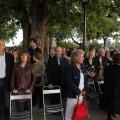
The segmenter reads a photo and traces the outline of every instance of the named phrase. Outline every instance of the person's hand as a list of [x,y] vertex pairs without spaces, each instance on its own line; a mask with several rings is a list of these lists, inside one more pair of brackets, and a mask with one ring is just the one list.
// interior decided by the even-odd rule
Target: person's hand
[[99,66],[100,69],[103,69],[103,66]]
[[50,83],[48,86],[49,89],[52,89],[53,87],[52,83],[51,85]]
[[24,92],[28,94],[31,93],[31,90],[28,89]]
[[19,93],[18,92],[18,90],[13,90],[12,92],[15,94]]
[[82,95],[85,96],[86,92],[84,91],[82,91]]

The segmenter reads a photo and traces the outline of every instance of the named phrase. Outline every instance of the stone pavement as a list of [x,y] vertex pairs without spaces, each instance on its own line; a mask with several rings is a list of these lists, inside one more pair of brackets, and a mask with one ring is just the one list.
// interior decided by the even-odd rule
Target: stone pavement
[[[85,120],[106,120],[106,112],[102,111],[98,108],[98,105],[96,101],[94,101],[90,102],[90,104],[88,106],[90,118],[86,118]],[[44,119],[43,116],[44,118],[43,113],[43,109],[38,109],[38,107],[36,106],[34,107],[33,108],[33,120],[44,120]],[[61,116],[53,115],[49,115],[51,114],[47,115],[47,120],[62,120],[62,117]],[[113,120],[120,120],[120,118],[117,118],[113,117]],[[65,107],[65,101],[63,106]]]

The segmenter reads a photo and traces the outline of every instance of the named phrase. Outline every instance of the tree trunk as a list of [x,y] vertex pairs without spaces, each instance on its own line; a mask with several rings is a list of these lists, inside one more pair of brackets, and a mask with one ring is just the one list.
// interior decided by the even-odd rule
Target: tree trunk
[[31,33],[30,37],[33,37],[37,39],[38,47],[39,47],[43,50],[44,50],[45,42],[45,38],[47,33],[48,27],[48,22],[50,17],[50,13],[47,12],[43,9],[45,9],[44,6],[43,7],[40,3],[40,0],[32,0],[31,5],[32,3],[32,20],[31,29]]
[[23,48],[24,50],[27,49],[28,45],[28,41],[30,36],[30,25],[28,13],[25,5],[25,1],[23,0],[21,0],[20,3],[21,7],[22,5],[22,9],[21,16],[22,16],[20,22],[21,20],[21,24],[23,31]]

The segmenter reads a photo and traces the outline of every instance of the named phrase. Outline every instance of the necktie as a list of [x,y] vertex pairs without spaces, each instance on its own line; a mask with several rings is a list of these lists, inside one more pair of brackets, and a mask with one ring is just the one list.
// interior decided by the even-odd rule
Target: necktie
[[58,65],[60,65],[60,59],[58,57]]
[[32,51],[34,51],[34,48],[32,48]]

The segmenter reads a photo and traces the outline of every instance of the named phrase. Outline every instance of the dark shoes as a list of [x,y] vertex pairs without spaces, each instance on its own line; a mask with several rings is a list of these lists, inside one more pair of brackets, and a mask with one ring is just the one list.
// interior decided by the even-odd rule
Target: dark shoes
[[114,120],[110,117],[106,117],[108,118],[105,120]]
[[119,118],[120,116],[117,114],[112,115],[117,118]]

